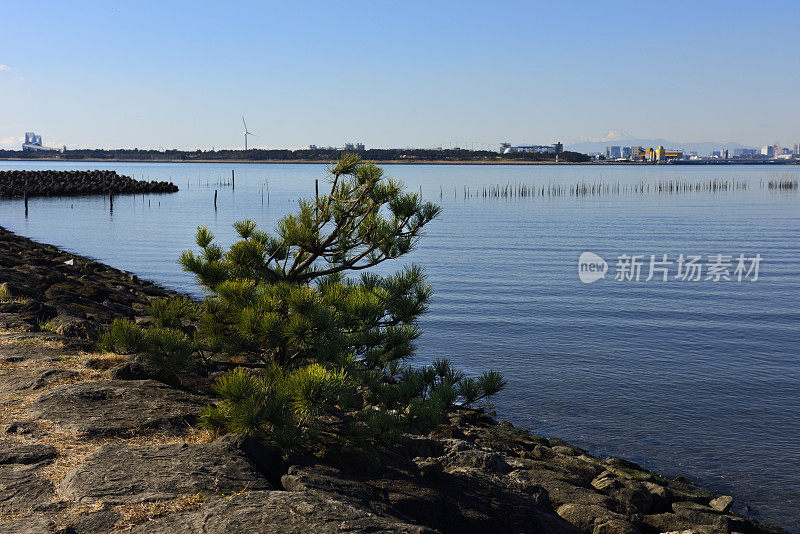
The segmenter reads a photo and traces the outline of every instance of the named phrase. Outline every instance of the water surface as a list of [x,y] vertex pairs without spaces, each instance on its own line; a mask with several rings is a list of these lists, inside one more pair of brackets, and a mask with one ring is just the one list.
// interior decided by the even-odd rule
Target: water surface
[[[471,374],[490,367],[504,372],[510,385],[494,402],[499,415],[538,434],[561,437],[600,454],[623,456],[671,476],[682,475],[736,497],[740,511],[747,504],[762,518],[794,527],[800,523],[800,378],[798,328],[800,317],[800,197],[797,193],[776,193],[760,186],[778,173],[769,167],[478,166],[386,166],[387,172],[444,207],[409,260],[424,265],[436,292],[418,344],[420,363],[447,356]],[[15,232],[129,270],[168,287],[197,294],[193,280],[175,262],[180,252],[192,246],[195,227],[207,224],[224,245],[233,242],[232,222],[250,217],[268,229],[303,196],[313,195],[314,179],[326,176],[322,165],[76,163],[0,162],[0,168],[110,169],[139,178],[173,180],[182,190],[175,195],[116,196],[112,213],[106,198],[31,199],[27,219],[21,201],[0,201],[0,224]],[[614,282],[614,259],[624,254],[668,254],[673,261],[681,254],[763,256],[758,282]],[[630,184],[675,179],[695,182],[713,179],[749,182],[748,191],[661,195],[650,193],[497,199],[463,195],[493,184],[574,184],[582,181]],[[611,263],[608,277],[590,285],[578,281],[577,258],[584,251],[593,251]],[[236,190],[224,184],[233,169],[236,173]],[[213,209],[214,189],[218,190],[218,210]]]

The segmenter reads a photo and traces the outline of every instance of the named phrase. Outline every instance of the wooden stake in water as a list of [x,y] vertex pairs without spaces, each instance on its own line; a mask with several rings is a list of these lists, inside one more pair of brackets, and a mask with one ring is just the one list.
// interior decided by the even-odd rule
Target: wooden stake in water
[[24,192],[24,202],[25,216],[27,219],[28,215],[28,202],[29,194],[27,188]]
[[235,172],[232,168],[232,175],[231,173],[232,179],[232,190],[235,190]]
[[214,208],[216,211],[217,207],[217,192],[218,192],[215,188],[214,195]]

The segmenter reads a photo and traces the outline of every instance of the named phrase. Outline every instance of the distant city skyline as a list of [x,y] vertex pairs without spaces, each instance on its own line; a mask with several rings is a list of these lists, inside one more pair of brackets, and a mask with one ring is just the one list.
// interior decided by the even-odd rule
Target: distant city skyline
[[41,134],[46,145],[74,148],[173,148],[182,149],[243,148],[241,114],[256,137],[249,139],[251,147],[294,148],[362,142],[368,147],[449,147],[498,149],[503,141],[514,145],[616,141],[631,138],[666,139],[685,144],[697,142],[736,143],[753,148],[776,143],[789,148],[800,140],[800,108],[795,103],[800,82],[800,59],[793,52],[800,43],[794,24],[800,9],[795,2],[775,2],[766,10],[744,2],[670,3],[668,13],[633,2],[551,4],[522,2],[409,2],[398,4],[353,1],[343,5],[318,2],[282,3],[243,2],[223,6],[213,2],[68,3],[43,1],[5,5],[0,28],[0,148],[20,149],[26,131]]

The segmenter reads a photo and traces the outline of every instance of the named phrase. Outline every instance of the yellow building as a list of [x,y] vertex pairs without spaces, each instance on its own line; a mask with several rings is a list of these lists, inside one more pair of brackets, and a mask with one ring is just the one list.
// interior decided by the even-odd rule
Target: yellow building
[[659,162],[674,160],[683,158],[683,153],[679,150],[667,150],[662,146],[654,149],[650,147],[643,149],[639,146],[639,150],[632,150],[632,158],[636,161]]

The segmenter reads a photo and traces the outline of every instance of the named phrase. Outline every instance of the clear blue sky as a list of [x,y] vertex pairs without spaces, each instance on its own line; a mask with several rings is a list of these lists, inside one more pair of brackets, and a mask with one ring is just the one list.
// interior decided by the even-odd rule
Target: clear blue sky
[[63,1],[4,2],[0,10],[0,143],[14,146],[27,129],[43,134],[45,143],[82,147],[172,147],[186,149],[242,146],[241,115],[245,114],[256,146],[295,147],[361,141],[372,147],[446,145],[452,143],[542,143],[600,137],[613,128],[640,138],[662,137],[679,141],[736,141],[750,145],[800,143],[800,40],[798,29],[800,2],[685,2],[386,2],[378,0],[337,2]]

